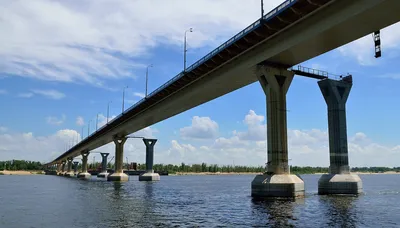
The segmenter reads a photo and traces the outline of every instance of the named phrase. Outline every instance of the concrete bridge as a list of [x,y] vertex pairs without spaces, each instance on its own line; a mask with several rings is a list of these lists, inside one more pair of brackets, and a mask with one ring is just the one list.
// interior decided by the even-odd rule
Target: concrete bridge
[[[68,169],[67,173],[71,173],[71,158],[82,155],[82,172],[77,176],[88,179],[87,166],[87,156],[91,151],[110,142],[115,142],[115,173],[106,177],[110,181],[124,181],[129,178],[122,172],[123,147],[128,135],[149,126],[252,83],[258,81],[266,94],[267,110],[267,121],[268,167],[264,175],[256,176],[252,183],[252,195],[256,197],[261,196],[304,196],[304,182],[299,176],[288,174],[288,159],[286,113],[286,95],[296,71],[288,69],[293,66],[395,23],[400,20],[400,0],[287,0],[201,59],[144,98],[107,124],[49,163],[50,166],[57,164],[63,171],[67,160]],[[330,174],[321,176],[318,190],[320,194],[357,194],[362,192],[362,184],[359,176],[350,174],[348,160],[345,105],[352,85],[352,77],[348,76],[339,80],[321,77],[318,84],[327,104],[329,133],[330,163]],[[152,167],[155,139],[143,139],[146,146],[146,158],[147,172],[140,180],[159,180],[159,176],[153,173]]]

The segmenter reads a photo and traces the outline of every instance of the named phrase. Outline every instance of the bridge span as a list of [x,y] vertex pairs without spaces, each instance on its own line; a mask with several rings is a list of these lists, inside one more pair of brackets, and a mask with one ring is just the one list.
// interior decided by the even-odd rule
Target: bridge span
[[[286,94],[295,73],[287,69],[293,66],[393,24],[400,20],[400,0],[287,0],[259,19],[160,87],[73,147],[52,161],[48,165],[60,164],[76,156],[83,155],[83,164],[87,164],[87,154],[92,150],[111,142],[115,142],[116,148],[115,160],[116,164],[115,173],[108,176],[108,180],[128,180],[122,171],[123,145],[128,135],[149,126],[257,81],[259,81],[267,97],[268,149],[268,171],[263,175],[257,176],[252,183],[252,196],[304,196],[304,183],[298,176],[288,174],[288,160],[286,122],[286,113],[278,110],[286,110]],[[362,191],[361,181],[358,176],[349,173],[345,113],[345,105],[352,83],[351,76],[341,80],[324,79],[318,82],[328,107],[330,155],[330,174],[322,177],[319,183],[319,194],[353,193],[357,194]],[[149,165],[147,170],[149,177],[142,180],[159,180],[152,170],[154,142],[144,139],[147,148],[146,161]],[[87,173],[83,169],[82,176],[87,177]]]

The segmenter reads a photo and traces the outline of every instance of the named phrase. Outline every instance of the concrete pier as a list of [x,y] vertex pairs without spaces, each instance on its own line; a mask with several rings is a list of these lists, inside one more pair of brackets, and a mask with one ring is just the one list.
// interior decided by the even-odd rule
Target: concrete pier
[[62,164],[58,163],[60,164],[57,164],[57,175],[61,175],[62,171]]
[[66,174],[65,167],[66,161],[62,161],[61,168],[61,172],[57,175],[62,176],[64,176],[65,172]]
[[79,162],[73,162],[74,175],[77,176],[78,174],[78,166]]
[[78,173],[77,177],[80,179],[90,179],[92,174],[88,173],[87,168],[87,164],[89,153],[89,151],[85,151],[81,153],[82,157],[82,172]]
[[68,161],[67,165],[68,164],[67,172],[63,175],[67,177],[72,177],[74,176],[74,172],[72,170],[72,164],[73,158],[69,157],[71,158],[68,158],[67,162]]
[[114,139],[115,147],[116,147],[115,154],[115,172],[112,174],[107,176],[107,181],[128,181],[129,178],[127,174],[123,173],[123,153],[124,143],[126,142],[127,138],[125,137],[121,138],[118,138]]
[[330,79],[326,79],[318,82],[318,84],[326,102],[328,111],[329,144],[330,160],[329,174],[322,175],[318,183],[318,193],[322,195],[325,194],[358,194],[362,192],[362,182],[358,175],[354,174],[350,174],[348,155],[347,130],[346,121],[346,104],[352,85],[352,76],[348,76],[339,81]]
[[258,66],[255,72],[267,98],[267,136],[268,154],[267,171],[262,175],[257,175],[251,183],[252,197],[300,197],[304,196],[304,183],[302,179],[296,175],[290,175],[289,171],[288,162],[287,124],[286,109],[286,95],[294,75],[293,73],[284,69],[280,69],[263,66]]
[[143,174],[139,176],[139,181],[159,181],[160,179],[160,177],[158,173],[154,173],[153,167],[154,159],[154,147],[157,141],[157,139],[145,139],[144,137],[143,142],[145,143],[146,147],[146,172]]
[[107,171],[107,158],[109,154],[110,153],[100,153],[102,157],[102,169],[100,173],[96,175],[98,176],[97,177],[101,178],[105,178],[110,174]]

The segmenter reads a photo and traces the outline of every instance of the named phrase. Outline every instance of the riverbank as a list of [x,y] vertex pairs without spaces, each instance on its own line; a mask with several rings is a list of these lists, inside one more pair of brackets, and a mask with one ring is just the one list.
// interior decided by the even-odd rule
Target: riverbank
[[257,172],[253,173],[249,172],[229,172],[231,173],[225,172],[215,172],[217,173],[211,172],[197,172],[199,173],[193,172],[178,172],[174,173],[171,173],[168,175],[173,176],[191,175],[255,175],[262,174],[261,172]]
[[45,174],[44,171],[21,171],[23,170],[18,171],[2,170],[4,171],[0,171],[0,175],[40,175]]
[[[259,175],[264,173],[258,172],[229,172],[231,173],[225,172],[215,172],[217,173],[209,172],[198,172],[200,173],[192,172],[178,172],[174,173],[171,173],[168,175],[173,176],[192,175]],[[389,171],[387,172],[374,173],[372,172],[350,172],[353,174],[375,174],[379,175],[384,174],[400,174],[400,172]],[[328,173],[311,173],[317,175],[327,174]],[[298,174],[301,175],[305,175],[303,174]]]

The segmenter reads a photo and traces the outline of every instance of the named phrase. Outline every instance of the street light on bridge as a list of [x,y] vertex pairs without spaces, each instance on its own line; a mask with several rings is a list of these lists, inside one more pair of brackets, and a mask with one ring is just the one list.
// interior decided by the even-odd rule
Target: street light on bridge
[[125,89],[129,87],[127,86],[126,85],[123,89],[123,94],[122,107],[122,114],[124,111],[124,101]]
[[107,111],[107,125],[109,121],[109,106],[111,102],[112,104],[112,101],[110,101],[108,102]]
[[146,71],[146,85],[145,92],[145,96],[147,99],[148,89],[148,71],[150,67],[153,67],[153,64],[151,64],[147,66]]
[[191,27],[190,29],[185,31],[184,38],[184,73],[186,70],[186,55],[187,49],[186,40],[186,36],[187,32],[193,32],[193,30]]
[[89,120],[88,123],[88,136],[89,138],[90,128],[90,122],[93,120]]

